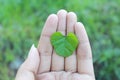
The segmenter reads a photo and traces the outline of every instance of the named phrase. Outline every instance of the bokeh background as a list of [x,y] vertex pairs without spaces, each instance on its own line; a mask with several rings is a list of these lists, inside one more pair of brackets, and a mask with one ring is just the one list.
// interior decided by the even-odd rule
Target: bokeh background
[[30,48],[33,43],[37,46],[41,31],[45,22],[45,21],[49,14],[54,13],[61,9],[65,9],[68,11],[73,11],[77,14],[78,18],[78,21],[80,21],[84,24],[89,37],[92,48],[94,61],[95,72],[96,76],[96,80],[120,80],[120,0],[0,0],[0,80],[14,80],[15,75],[18,68],[21,63],[23,62],[27,55]]

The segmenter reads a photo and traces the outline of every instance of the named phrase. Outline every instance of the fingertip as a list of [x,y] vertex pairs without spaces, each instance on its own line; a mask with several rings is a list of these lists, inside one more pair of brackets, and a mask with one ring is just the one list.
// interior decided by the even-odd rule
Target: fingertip
[[67,17],[71,16],[72,18],[77,19],[77,17],[75,13],[73,12],[69,12],[67,15]]
[[63,9],[62,9],[58,11],[57,14],[58,15],[63,13],[67,13],[67,11]]
[[33,54],[37,52],[37,49],[33,43],[32,45],[29,52],[28,57],[29,59],[29,57],[33,57]]
[[[41,34],[40,41],[38,42],[40,42],[43,36],[51,36],[52,33],[53,35],[53,32],[56,32],[58,21],[58,16],[55,14],[50,14],[47,19],[44,26]],[[41,44],[38,44],[38,48],[40,45]]]
[[83,27],[84,29],[84,26],[82,22],[76,22],[75,27],[76,25],[76,29],[77,28]]
[[50,13],[49,18],[53,18],[58,19],[56,14],[51,14]]
[[58,18],[56,14],[50,14],[47,20],[50,24],[53,24],[58,21]]
[[34,50],[36,49],[35,45],[33,43],[31,49]]
[[78,31],[84,31],[82,30],[86,31],[85,30],[83,23],[80,22],[76,22],[75,27],[75,32],[76,34],[80,32]]

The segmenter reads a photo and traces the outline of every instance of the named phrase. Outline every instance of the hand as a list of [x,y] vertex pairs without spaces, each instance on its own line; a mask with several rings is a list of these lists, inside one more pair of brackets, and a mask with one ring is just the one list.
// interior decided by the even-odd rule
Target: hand
[[[71,12],[68,13],[64,10],[59,10],[56,16],[56,14],[51,14],[48,18],[42,31],[42,32],[38,46],[38,48],[35,48],[34,45],[32,47],[29,53],[28,57],[19,69],[15,80],[95,80],[93,65],[92,60],[92,54],[88,38],[84,27],[82,23],[78,22],[77,23],[77,18],[75,13]],[[56,54],[50,42],[50,37],[55,31],[59,31],[63,33],[64,34],[71,32],[75,33],[79,40],[79,44],[77,49],[78,50],[74,51],[73,55],[70,56],[66,58],[61,57]]]

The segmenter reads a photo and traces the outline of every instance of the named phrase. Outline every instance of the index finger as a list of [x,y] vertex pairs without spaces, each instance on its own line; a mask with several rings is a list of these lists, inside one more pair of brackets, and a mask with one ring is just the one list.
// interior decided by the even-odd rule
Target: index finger
[[57,15],[53,14],[51,14],[48,18],[42,31],[42,32],[38,46],[38,52],[39,50],[41,60],[38,73],[41,73],[50,71],[51,62],[52,50],[53,49],[51,44],[50,41],[50,36],[55,32],[56,32],[57,27],[58,19]]

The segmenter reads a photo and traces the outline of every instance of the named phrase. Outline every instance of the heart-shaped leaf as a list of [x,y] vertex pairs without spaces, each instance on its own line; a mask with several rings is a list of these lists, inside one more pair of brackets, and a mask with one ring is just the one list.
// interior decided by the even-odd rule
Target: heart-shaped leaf
[[76,36],[72,33],[70,33],[66,36],[62,35],[60,32],[57,32],[53,33],[50,40],[52,45],[53,45],[54,48],[57,54],[64,57],[68,57],[68,56],[72,55],[75,50],[76,49],[79,42]]

